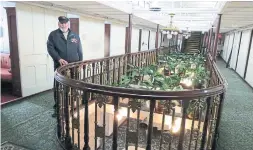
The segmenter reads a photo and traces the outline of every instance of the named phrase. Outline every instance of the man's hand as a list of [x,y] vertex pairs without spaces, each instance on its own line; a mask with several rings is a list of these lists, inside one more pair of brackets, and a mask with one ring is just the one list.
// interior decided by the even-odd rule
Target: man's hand
[[63,59],[60,59],[59,62],[61,66],[66,65],[69,63]]

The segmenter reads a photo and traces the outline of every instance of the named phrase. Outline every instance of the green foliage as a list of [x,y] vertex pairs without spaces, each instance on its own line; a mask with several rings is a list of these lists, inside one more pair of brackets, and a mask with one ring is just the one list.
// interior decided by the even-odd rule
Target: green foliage
[[[131,87],[131,85],[138,85],[137,88],[143,88],[153,90],[183,90],[182,86],[180,85],[180,81],[185,78],[190,78],[194,84],[193,86],[197,85],[202,84],[209,79],[210,73],[206,70],[205,65],[205,58],[201,55],[190,55],[177,53],[173,54],[173,53],[168,55],[166,54],[162,55],[158,55],[158,64],[154,64],[146,67],[139,67],[128,64],[130,68],[127,75],[123,75],[118,86],[125,87]],[[170,74],[167,76],[164,75],[164,67],[170,71]]]

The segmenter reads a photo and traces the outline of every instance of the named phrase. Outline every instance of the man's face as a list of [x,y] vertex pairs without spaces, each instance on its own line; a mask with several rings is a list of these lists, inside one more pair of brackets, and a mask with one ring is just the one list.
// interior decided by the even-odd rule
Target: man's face
[[69,23],[68,22],[64,23],[62,23],[58,22],[58,26],[62,32],[67,32],[67,31],[69,27]]

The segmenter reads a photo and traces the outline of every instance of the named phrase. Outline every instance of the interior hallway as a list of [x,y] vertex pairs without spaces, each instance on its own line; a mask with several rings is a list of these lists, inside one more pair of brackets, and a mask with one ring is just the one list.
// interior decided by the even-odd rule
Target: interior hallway
[[[18,145],[24,146],[30,149],[39,150],[60,150],[61,148],[57,142],[55,133],[56,127],[56,119],[51,117],[53,110],[52,108],[53,104],[53,92],[46,92],[19,102],[16,102],[2,106],[1,116],[2,118],[1,124],[2,132],[1,136],[2,142],[9,141]],[[246,84],[240,78],[234,71],[225,68],[225,63],[222,61],[218,61],[218,65],[222,73],[225,77],[229,84],[223,110],[222,118],[220,126],[220,131],[219,150],[252,150],[253,141],[251,140],[253,136],[253,110],[252,112],[253,104],[253,90]]]
[[220,125],[220,138],[218,142],[219,146],[218,150],[253,150],[253,108],[253,89],[244,82],[233,70],[226,68],[226,64],[221,59],[217,63],[220,70],[223,75],[228,83],[228,87],[225,101],[224,102],[222,117]]

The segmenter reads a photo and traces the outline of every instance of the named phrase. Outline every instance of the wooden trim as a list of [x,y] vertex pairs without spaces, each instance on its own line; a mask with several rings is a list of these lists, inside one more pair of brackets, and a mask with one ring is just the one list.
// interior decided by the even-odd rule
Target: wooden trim
[[105,28],[104,39],[104,57],[109,57],[110,55],[110,40],[111,36],[110,38],[111,33],[110,35],[111,31],[111,24],[105,24]]
[[129,35],[128,32],[128,27],[126,27],[125,36],[125,54],[128,53],[128,38],[129,40],[128,35]]
[[158,46],[158,42],[159,30],[159,23],[157,26],[156,36],[155,43],[155,47],[157,50]]
[[247,56],[245,69],[244,73],[244,77],[243,77],[245,80],[247,71],[248,66],[249,56],[251,48],[252,42],[253,30],[251,30],[250,39],[248,51]]
[[161,48],[163,41],[163,35],[164,34],[160,33],[161,34],[160,45]]
[[142,29],[139,29],[139,40],[138,51],[141,51],[142,43],[141,45],[142,39]]
[[128,28],[129,26],[128,31],[128,47],[127,52],[130,53],[131,53],[131,47],[132,33],[132,14],[129,14],[129,21]]
[[213,25],[212,28],[210,30],[209,40],[208,43],[208,50],[210,53],[211,49],[211,44],[213,33]]
[[16,13],[16,8],[14,7],[5,7],[7,15],[8,32],[9,36],[10,55],[11,60],[12,78],[12,84],[13,88],[12,89],[12,93],[13,95],[22,97],[21,79],[20,74],[19,54],[18,43],[17,32]]
[[235,71],[237,70],[238,59],[239,55],[240,48],[242,36],[242,30],[241,32],[240,40],[239,44],[237,56],[236,62]]
[[70,20],[70,30],[74,32],[79,35],[79,18],[69,18]]
[[150,47],[150,31],[149,29],[148,40],[148,51]]

